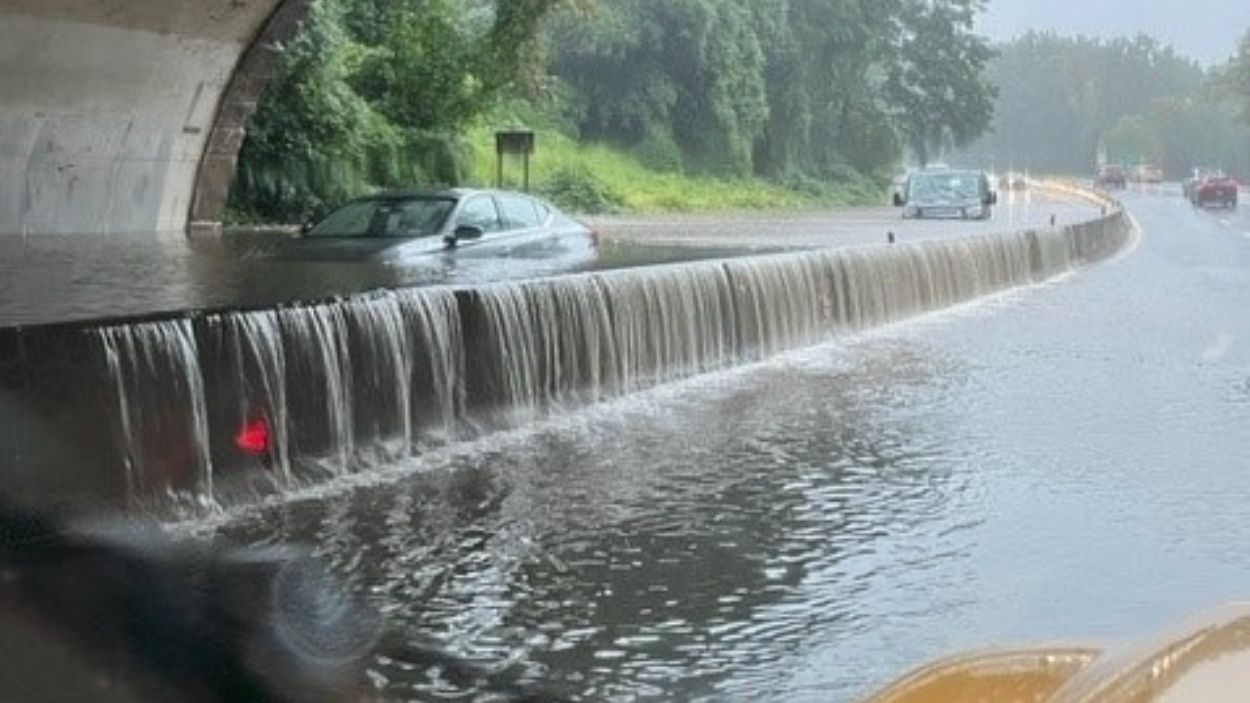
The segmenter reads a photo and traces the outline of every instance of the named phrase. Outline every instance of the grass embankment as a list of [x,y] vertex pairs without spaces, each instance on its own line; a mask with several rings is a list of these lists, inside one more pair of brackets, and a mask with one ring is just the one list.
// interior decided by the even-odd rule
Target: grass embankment
[[[531,182],[534,190],[549,197],[566,209],[586,213],[618,212],[641,213],[806,209],[881,203],[884,196],[882,188],[865,180],[841,184],[807,181],[792,187],[757,179],[724,179],[649,168],[639,158],[628,152],[605,144],[582,144],[553,128],[536,129],[537,149],[531,160]],[[476,185],[494,185],[496,162],[493,130],[481,125],[468,134],[472,150],[471,178]],[[505,187],[517,187],[521,181],[521,161],[510,157],[505,163]]]

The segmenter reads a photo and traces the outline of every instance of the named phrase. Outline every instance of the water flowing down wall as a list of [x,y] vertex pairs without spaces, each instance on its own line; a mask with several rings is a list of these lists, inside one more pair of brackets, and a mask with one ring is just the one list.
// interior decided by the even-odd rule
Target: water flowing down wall
[[46,327],[0,333],[0,416],[4,421],[0,479],[8,492],[41,500],[87,501],[112,505],[223,505],[374,468],[453,442],[671,381],[722,369],[1047,279],[1105,259],[1122,249],[1131,235],[1127,216],[1118,212],[1096,222],[1062,229],[933,241],[890,247],[831,250],[590,274],[464,289],[432,288],[392,291],[325,304],[246,312],[230,312],[92,328]]

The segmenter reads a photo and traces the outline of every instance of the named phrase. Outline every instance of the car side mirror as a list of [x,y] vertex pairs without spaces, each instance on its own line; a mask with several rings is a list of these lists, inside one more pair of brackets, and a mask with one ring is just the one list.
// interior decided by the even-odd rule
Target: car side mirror
[[895,207],[904,207],[906,204],[906,199],[903,194],[898,193],[894,193],[893,198],[893,203]]
[[457,240],[464,240],[471,241],[481,239],[485,234],[483,229],[479,227],[471,225],[461,225],[455,229],[455,236]]
[[989,192],[986,196],[983,203],[987,206],[992,206],[998,204],[998,194],[995,192]]
[[474,241],[483,238],[484,234],[484,230],[480,227],[469,225],[460,225],[454,230],[453,237],[456,242],[463,241]]

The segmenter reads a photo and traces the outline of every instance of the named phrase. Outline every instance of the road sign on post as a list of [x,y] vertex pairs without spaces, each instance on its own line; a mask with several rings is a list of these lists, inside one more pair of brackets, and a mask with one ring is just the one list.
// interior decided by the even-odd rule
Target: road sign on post
[[502,188],[504,184],[504,164],[506,155],[516,155],[522,157],[523,171],[523,191],[530,191],[530,158],[535,149],[535,134],[529,130],[509,130],[496,132],[497,161],[496,188]]

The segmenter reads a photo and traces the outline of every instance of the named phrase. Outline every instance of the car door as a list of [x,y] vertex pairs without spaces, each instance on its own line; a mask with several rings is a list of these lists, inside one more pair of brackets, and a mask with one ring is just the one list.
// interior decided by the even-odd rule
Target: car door
[[456,248],[483,249],[497,245],[501,236],[504,232],[504,227],[495,198],[488,194],[477,194],[467,198],[456,213],[451,231],[466,226],[476,227],[484,233],[480,240],[464,240],[457,242]]
[[550,238],[550,232],[533,200],[523,195],[510,193],[502,193],[495,196],[503,223],[504,231],[501,236],[507,240],[504,246],[509,252],[540,243]]
[[415,198],[397,203],[387,215],[385,230],[388,239],[397,242],[396,253],[390,258],[401,259],[426,255],[442,251],[446,246],[443,235],[450,209],[454,213],[454,200],[440,198]]

